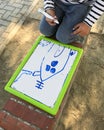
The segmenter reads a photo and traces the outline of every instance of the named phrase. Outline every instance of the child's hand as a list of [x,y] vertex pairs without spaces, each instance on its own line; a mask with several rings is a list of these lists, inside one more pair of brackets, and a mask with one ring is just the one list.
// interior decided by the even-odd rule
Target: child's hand
[[46,17],[46,21],[52,26],[55,26],[57,24],[53,21],[56,19],[57,19],[57,18],[55,14],[55,10],[51,9],[49,9],[45,11],[52,16],[53,18],[54,16],[54,20],[52,20]]
[[86,24],[87,23],[82,22],[78,24],[74,27],[75,32],[74,30],[73,34],[77,35],[84,36],[88,35],[90,33],[91,27]]

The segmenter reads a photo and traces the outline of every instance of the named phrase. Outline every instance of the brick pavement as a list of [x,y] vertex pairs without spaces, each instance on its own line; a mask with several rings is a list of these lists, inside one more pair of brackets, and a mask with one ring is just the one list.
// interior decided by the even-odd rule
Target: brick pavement
[[40,0],[0,0],[0,54],[2,53],[5,48],[5,47],[14,36],[21,26],[26,18],[29,14],[34,8],[38,2]]
[[13,129],[18,130],[53,130],[53,124],[55,124],[55,117],[53,117],[42,111],[21,100],[17,98],[13,97],[11,97],[8,101],[4,108],[0,114],[0,120],[3,120],[1,121],[0,122],[0,126],[5,129],[8,130],[15,130]]

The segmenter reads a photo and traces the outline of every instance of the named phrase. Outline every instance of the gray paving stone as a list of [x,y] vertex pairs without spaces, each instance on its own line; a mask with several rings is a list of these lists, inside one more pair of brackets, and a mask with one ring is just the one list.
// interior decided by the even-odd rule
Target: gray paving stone
[[16,15],[17,14],[19,13],[21,9],[19,8],[15,8],[15,9],[12,14]]
[[[22,16],[22,14],[18,14],[14,17],[19,18],[23,17]],[[12,15],[11,14],[11,16],[12,16]]]
[[6,3],[1,3],[0,5],[0,9],[4,8],[6,5]]
[[0,14],[4,14],[6,11],[7,10],[1,9],[0,10]]
[[0,14],[0,19],[2,16],[2,14]]
[[23,14],[28,10],[28,6],[26,5],[24,5],[23,8],[22,8],[20,13]]
[[2,18],[5,19],[7,19],[10,15],[12,12],[13,11],[7,11],[3,16]]
[[6,10],[12,11],[16,8],[13,6],[12,6],[7,5],[3,8]]
[[17,23],[19,20],[19,18],[10,16],[6,19],[9,21]]
[[24,2],[24,5],[31,5],[32,4],[31,0],[30,2]]
[[11,6],[18,8],[22,8],[23,6],[24,5],[17,3],[15,3]]
[[11,22],[7,21],[1,19],[0,21],[0,25],[7,26],[10,24],[10,23]]

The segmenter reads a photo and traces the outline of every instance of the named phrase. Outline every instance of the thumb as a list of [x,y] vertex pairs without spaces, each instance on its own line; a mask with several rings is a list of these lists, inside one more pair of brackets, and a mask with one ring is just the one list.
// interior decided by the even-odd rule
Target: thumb
[[78,24],[74,26],[73,30],[75,30],[80,27],[80,24]]

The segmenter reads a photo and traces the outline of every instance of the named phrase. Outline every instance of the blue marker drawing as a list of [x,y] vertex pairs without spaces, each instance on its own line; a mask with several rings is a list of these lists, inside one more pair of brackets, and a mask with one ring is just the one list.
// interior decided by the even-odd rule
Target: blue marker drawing
[[[65,82],[67,75],[70,71],[72,65],[77,55],[77,51],[74,50],[69,48],[66,48],[57,44],[53,44],[52,42],[44,41],[46,40],[41,40],[38,46],[33,53],[15,80],[12,86],[12,87],[37,100],[40,102],[49,106],[53,106],[63,85],[64,81]],[[54,96],[52,96],[51,92],[54,92]],[[44,98],[47,97],[48,97],[48,99]],[[55,88],[53,87],[56,86]]]
[[[65,66],[66,66],[68,61],[71,55],[72,56],[77,52],[70,49],[68,53],[67,51],[66,57],[63,58],[65,59],[60,59],[61,55],[65,55],[66,51],[65,52],[65,47],[55,46],[57,45],[52,45],[49,49],[47,55],[44,56],[42,60],[40,65],[40,69],[39,71],[35,71],[33,72],[29,70],[25,70],[23,69],[20,74],[16,79],[15,82],[17,82],[22,76],[23,75],[38,76],[40,76],[40,80],[41,81],[37,80],[37,83],[35,87],[39,88],[37,89],[41,89],[45,86],[42,85],[44,85],[44,81],[45,81],[59,73],[64,70]],[[62,62],[60,60],[63,60],[63,65]],[[42,46],[44,47],[43,44]],[[59,63],[59,67],[58,65]]]
[[[65,47],[61,47],[60,49],[60,45],[57,49],[56,46],[53,46],[46,56],[44,56],[40,66],[40,78],[41,82],[45,82],[43,81],[47,80],[53,76],[54,76],[64,70],[65,66],[66,66],[68,61],[70,57],[71,56],[75,54],[75,51],[71,50],[68,52],[67,53],[65,58],[64,56],[64,59],[59,58],[63,55],[65,55],[66,51],[65,52]],[[46,69],[49,70],[51,71],[46,71]],[[63,62],[60,61],[63,60]]]

